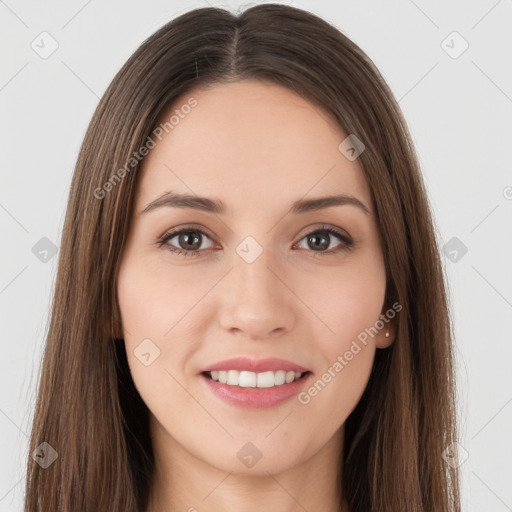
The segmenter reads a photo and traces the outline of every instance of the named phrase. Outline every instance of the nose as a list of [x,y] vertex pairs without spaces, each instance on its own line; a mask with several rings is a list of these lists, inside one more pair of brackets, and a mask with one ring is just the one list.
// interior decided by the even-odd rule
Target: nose
[[242,260],[236,262],[228,279],[229,283],[227,288],[223,288],[225,295],[221,308],[220,321],[223,329],[232,333],[252,339],[264,340],[281,336],[292,330],[300,312],[297,309],[300,303],[293,293],[291,283],[287,282],[287,278],[284,271],[275,270],[275,260],[271,260],[264,251],[254,262],[248,263]]

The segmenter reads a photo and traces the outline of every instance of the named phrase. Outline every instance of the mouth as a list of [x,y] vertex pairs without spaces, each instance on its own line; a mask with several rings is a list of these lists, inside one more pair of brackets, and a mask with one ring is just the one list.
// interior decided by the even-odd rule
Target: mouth
[[224,385],[242,388],[271,388],[284,386],[305,378],[311,373],[310,371],[300,372],[282,370],[259,372],[231,370],[215,370],[202,372],[206,378]]
[[207,390],[227,404],[247,409],[269,408],[280,405],[296,396],[304,387],[313,374],[309,369],[289,360],[273,357],[259,359],[243,356],[214,363],[200,370],[199,375]]
[[207,389],[227,405],[245,409],[271,409],[291,400],[301,392],[314,374],[310,371],[300,372],[279,370],[259,372],[228,370],[214,370],[201,372],[200,376]]

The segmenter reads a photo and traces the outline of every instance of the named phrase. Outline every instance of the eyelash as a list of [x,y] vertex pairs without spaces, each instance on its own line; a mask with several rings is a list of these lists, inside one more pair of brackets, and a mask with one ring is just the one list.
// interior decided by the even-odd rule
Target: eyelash
[[[328,226],[323,226],[308,233],[301,238],[299,242],[307,237],[317,233],[327,233],[334,236],[339,239],[342,243],[337,249],[326,251],[315,251],[311,250],[306,252],[313,252],[315,257],[320,256],[336,254],[343,251],[349,251],[355,249],[356,243],[350,237]],[[158,247],[163,247],[169,240],[182,233],[187,232],[199,233],[211,239],[208,233],[197,227],[185,227],[185,228],[167,233],[157,240]],[[187,251],[170,245],[167,245],[166,249],[173,253],[187,257],[190,256],[197,256],[205,250],[201,250]]]

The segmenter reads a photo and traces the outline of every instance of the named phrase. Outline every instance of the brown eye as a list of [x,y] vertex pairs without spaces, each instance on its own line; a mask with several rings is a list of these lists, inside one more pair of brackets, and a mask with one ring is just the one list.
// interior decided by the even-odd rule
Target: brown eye
[[[197,255],[200,251],[201,246],[204,238],[211,239],[203,230],[196,228],[187,228],[179,230],[167,234],[163,236],[159,243],[160,246],[165,246],[168,250],[185,256],[192,255]],[[176,238],[177,240],[172,245],[170,241]],[[211,248],[211,244],[209,247],[203,247],[203,250]]]
[[320,250],[328,250],[330,243],[330,235],[317,232],[318,233],[311,234],[306,237],[308,245],[315,250],[319,249]]
[[[340,232],[332,228],[327,227],[325,228],[321,228],[307,234],[302,240],[306,240],[307,247],[300,247],[302,248],[309,249],[320,254],[332,254],[342,250],[347,250],[353,247],[354,243],[352,239],[347,235]],[[335,246],[334,250],[326,251],[330,248],[334,248],[331,244],[334,236],[336,238],[342,243]]]
[[202,240],[202,234],[197,235],[194,231],[184,231],[177,235],[180,247],[186,250],[197,250],[200,248]]
[[[188,227],[180,230],[176,230],[166,234],[157,242],[160,247],[164,246],[168,250],[179,255],[188,256],[196,256],[207,250],[212,248],[213,244],[209,235],[201,229]],[[348,234],[341,232],[329,227],[323,227],[307,234],[301,240],[306,240],[306,246],[299,247],[313,253],[320,255],[330,255],[353,248],[355,244]],[[210,245],[206,247],[201,248],[206,237],[210,241]],[[335,237],[340,243],[332,245]],[[177,239],[172,243],[170,242],[174,239]]]

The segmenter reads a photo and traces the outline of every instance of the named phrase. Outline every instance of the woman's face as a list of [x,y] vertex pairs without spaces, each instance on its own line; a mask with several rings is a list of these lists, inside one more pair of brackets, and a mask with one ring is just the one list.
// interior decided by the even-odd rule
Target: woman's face
[[[339,449],[343,423],[359,401],[367,383],[376,347],[386,347],[394,337],[392,321],[372,337],[365,329],[373,328],[384,312],[385,270],[370,190],[356,158],[338,148],[348,136],[324,112],[286,88],[262,82],[244,81],[198,90],[179,99],[163,121],[175,115],[145,157],[134,212],[118,278],[118,297],[128,362],[136,388],[150,410],[154,443],[170,454],[185,453],[224,471],[255,474],[276,473],[297,466],[329,447]],[[356,201],[314,207],[316,198],[345,195]],[[165,194],[186,194],[191,198],[170,203],[158,200]],[[308,370],[298,381],[287,383],[298,369]],[[228,382],[213,381],[205,372],[213,369],[213,377]],[[237,357],[245,360],[222,363]],[[170,232],[186,230],[166,238]]]

